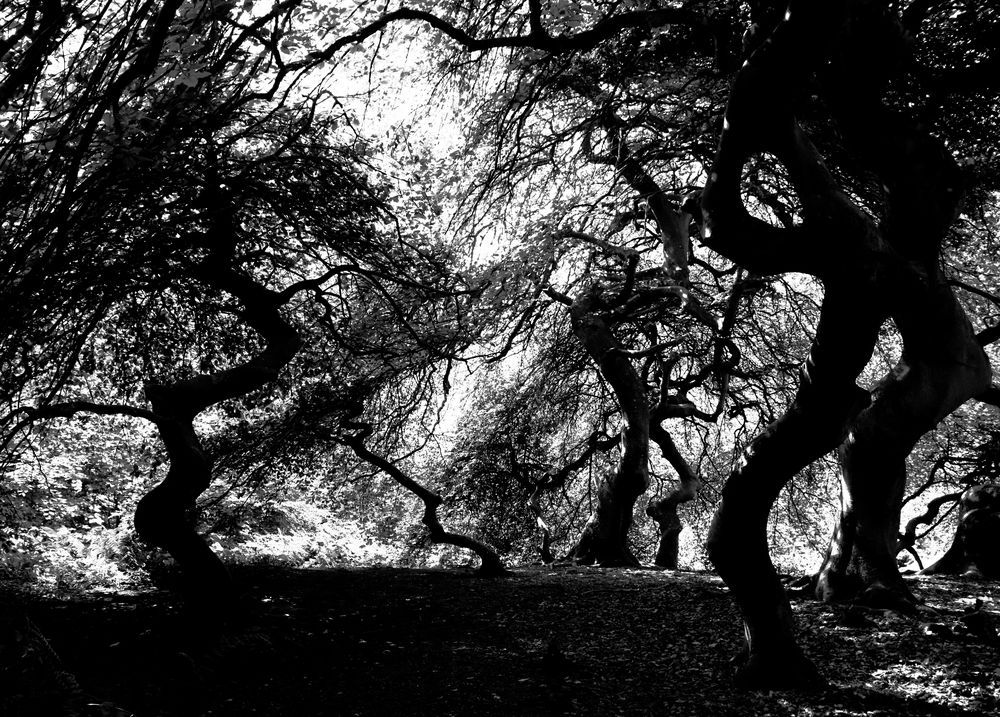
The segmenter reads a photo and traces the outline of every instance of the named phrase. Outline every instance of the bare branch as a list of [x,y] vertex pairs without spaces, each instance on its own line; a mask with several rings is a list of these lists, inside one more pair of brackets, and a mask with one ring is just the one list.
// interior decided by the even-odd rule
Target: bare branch
[[1000,297],[985,290],[957,279],[952,278],[948,282],[949,285],[955,286],[986,299],[998,306],[1000,306]]
[[916,532],[919,526],[931,523],[937,516],[942,506],[959,500],[962,494],[960,491],[939,496],[931,500],[923,513],[915,517],[908,522],[903,533],[899,537],[896,548],[896,553],[910,549],[914,546],[917,539]]
[[394,480],[419,498],[424,503],[424,513],[422,521],[428,530],[432,541],[439,544],[448,544],[473,551],[481,560],[480,572],[489,575],[506,574],[506,570],[499,555],[492,548],[468,536],[449,532],[444,529],[437,515],[437,509],[443,502],[442,498],[419,483],[386,458],[371,451],[365,444],[365,440],[374,431],[370,424],[357,420],[356,415],[344,420],[344,425],[351,428],[360,429],[358,434],[338,439],[352,449],[357,456],[388,475]]
[[6,416],[5,423],[20,414],[23,418],[6,431],[0,446],[0,451],[4,451],[16,435],[37,421],[55,418],[69,418],[81,412],[103,415],[121,415],[145,419],[158,424],[167,419],[153,411],[125,404],[107,404],[81,400],[56,403],[35,407],[23,407]]
[[572,306],[573,300],[568,296],[550,287],[544,287],[543,292],[552,299],[567,306]]
[[534,7],[530,11],[528,35],[479,38],[429,12],[404,8],[389,13],[351,34],[339,38],[323,51],[312,53],[307,60],[287,67],[297,67],[331,59],[337,52],[349,45],[361,42],[397,21],[413,21],[422,22],[441,32],[469,51],[484,51],[504,47],[519,47],[539,49],[555,54],[588,50],[628,28],[644,27],[654,28],[672,24],[679,24],[710,29],[710,25],[706,17],[685,9],[669,8],[656,10],[627,12],[603,19],[591,29],[576,34],[551,36],[541,26],[540,7]]
[[645,349],[639,350],[628,350],[621,348],[613,348],[610,353],[614,353],[631,358],[641,358],[661,353],[666,350],[677,346],[682,343],[682,339],[677,339],[670,341],[657,343]]

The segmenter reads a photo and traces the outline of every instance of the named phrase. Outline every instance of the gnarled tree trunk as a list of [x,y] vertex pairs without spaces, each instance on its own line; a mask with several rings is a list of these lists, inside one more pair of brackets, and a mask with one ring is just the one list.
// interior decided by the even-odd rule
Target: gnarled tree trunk
[[681,455],[668,432],[654,419],[650,429],[651,437],[658,445],[664,458],[668,461],[678,474],[679,483],[677,487],[662,498],[650,502],[646,510],[647,515],[657,523],[660,534],[657,552],[654,561],[655,565],[670,569],[678,568],[679,536],[683,526],[677,513],[678,506],[695,498],[702,482]]
[[540,495],[545,486],[541,483],[537,483],[527,502],[530,513],[535,517],[536,525],[541,533],[541,543],[539,549],[541,559],[543,563],[547,565],[555,562],[555,555],[551,552],[552,540],[552,536],[550,528],[544,519],[540,499]]
[[920,437],[961,404],[989,386],[989,363],[976,341],[967,318],[949,288],[939,279],[933,290],[906,293],[912,301],[905,317],[900,309],[893,313],[904,327],[904,355],[894,371],[875,388],[872,404],[854,420],[847,440],[841,447],[843,482],[840,519],[818,579],[817,595],[824,600],[855,599],[875,606],[911,609],[915,602],[899,573],[896,560],[900,513],[906,480],[905,460]]
[[603,480],[598,488],[596,508],[584,527],[581,537],[568,557],[579,563],[612,566],[639,565],[628,545],[628,533],[633,521],[633,513],[636,501],[648,489],[649,409],[646,397],[645,383],[622,348],[602,313],[605,308],[599,289],[595,288],[575,300],[570,309],[573,330],[615,394],[625,424],[622,432],[621,457],[617,469]]
[[[904,461],[917,439],[962,402],[989,387],[990,366],[937,264],[942,235],[953,218],[959,195],[948,153],[919,129],[889,115],[880,104],[885,82],[903,45],[899,25],[881,4],[861,0],[827,3],[793,0],[770,36],[751,56],[736,76],[716,159],[703,195],[704,239],[711,247],[750,270],[766,274],[800,270],[821,278],[826,290],[816,335],[793,406],[753,442],[727,484],[710,532],[708,552],[743,613],[748,645],[738,679],[751,686],[794,686],[816,682],[817,672],[797,647],[788,602],[769,557],[766,536],[767,515],[780,489],[798,470],[840,444],[844,465],[844,504],[840,524],[819,580],[818,593],[825,598],[860,595],[879,603],[905,603],[909,596],[893,561]],[[794,98],[825,60],[835,39],[842,44],[826,72],[828,99],[854,148],[859,148],[887,187],[883,222],[877,226],[841,190],[795,119]],[[749,215],[740,194],[741,171],[750,155],[771,152],[786,169],[803,205],[802,224],[786,230],[771,226]],[[870,396],[854,382],[871,355],[882,322],[891,316],[900,332],[905,349],[897,369]]]
[[166,550],[181,568],[185,584],[185,594],[195,603],[215,597],[224,600],[233,592],[229,572],[195,528],[193,512],[196,499],[211,484],[212,464],[201,445],[192,424],[193,418],[172,412],[169,395],[159,393],[156,386],[147,386],[146,392],[154,411],[163,417],[157,424],[170,462],[166,478],[146,494],[138,503],[134,520],[137,533],[147,543]]
[[961,495],[959,507],[960,516],[952,544],[943,556],[923,571],[924,574],[969,574],[995,580],[1000,578],[1000,485],[991,484],[972,486]]
[[141,499],[135,512],[135,529],[142,539],[169,552],[182,569],[188,596],[194,603],[223,603],[233,590],[228,571],[195,529],[192,515],[197,497],[211,484],[212,464],[200,443],[193,423],[198,414],[220,401],[245,395],[272,382],[297,353],[301,342],[296,330],[281,316],[280,309],[296,292],[289,290],[279,293],[262,286],[251,277],[231,268],[232,252],[212,255],[200,268],[205,282],[229,293],[241,303],[245,320],[266,342],[265,349],[246,362],[229,369],[167,384],[146,384],[146,395],[158,417],[157,426],[167,451],[170,467],[164,480]]
[[992,371],[964,311],[939,268],[940,243],[956,215],[961,197],[959,171],[949,151],[915,120],[881,105],[885,83],[905,52],[906,38],[898,19],[878,3],[851,2],[848,28],[823,79],[830,107],[851,148],[865,159],[883,182],[885,211],[878,231],[904,262],[903,271],[886,273],[880,280],[887,308],[903,339],[904,349],[897,367],[873,390],[874,403],[858,416],[842,449],[843,480],[841,517],[818,579],[817,595],[824,599],[855,599],[875,605],[910,609],[914,602],[899,574],[895,560],[900,513],[906,476],[905,460],[920,437],[961,404],[988,388]]
[[365,443],[374,431],[373,425],[359,419],[363,409],[363,401],[359,400],[350,406],[351,412],[343,421],[344,427],[356,431],[353,435],[337,438],[351,449],[358,457],[385,473],[421,500],[424,506],[423,523],[427,528],[432,542],[436,544],[446,544],[469,550],[476,554],[481,562],[478,572],[482,577],[495,577],[509,574],[500,556],[493,548],[474,538],[466,535],[447,531],[441,523],[437,515],[437,510],[443,502],[441,496],[428,489],[410,476],[389,459],[372,451]]
[[654,557],[654,565],[668,569],[674,569],[678,568],[679,552],[679,537],[683,526],[677,513],[678,497],[679,490],[675,490],[664,497],[651,502],[647,505],[646,514],[657,524],[659,535],[656,553]]

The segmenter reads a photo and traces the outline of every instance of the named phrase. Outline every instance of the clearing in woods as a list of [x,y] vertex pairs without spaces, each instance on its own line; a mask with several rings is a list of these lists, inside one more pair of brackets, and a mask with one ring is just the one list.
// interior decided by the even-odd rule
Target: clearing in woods
[[510,578],[480,579],[459,571],[394,569],[293,570],[249,567],[236,573],[247,594],[240,614],[191,628],[174,595],[158,590],[126,596],[19,597],[21,608],[80,687],[76,697],[60,702],[55,696],[68,680],[39,674],[41,666],[0,664],[9,685],[0,701],[0,712],[47,715],[72,703],[84,715],[153,717],[211,715],[765,715],[834,716],[991,714],[1000,710],[999,587],[994,583],[938,578],[910,578],[926,606],[916,618],[885,611],[825,605],[811,600],[793,601],[803,644],[831,685],[814,693],[741,691],[733,687],[729,660],[741,643],[741,630],[726,590],[718,578],[706,573],[537,566],[517,569]]

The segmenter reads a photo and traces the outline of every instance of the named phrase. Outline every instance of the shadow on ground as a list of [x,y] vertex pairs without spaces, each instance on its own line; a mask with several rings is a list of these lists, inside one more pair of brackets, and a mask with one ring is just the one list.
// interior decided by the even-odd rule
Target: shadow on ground
[[168,593],[32,601],[26,608],[32,630],[45,637],[60,666],[57,676],[27,676],[28,667],[3,665],[8,684],[0,698],[0,713],[51,715],[57,712],[118,717],[241,715],[759,715],[838,716],[991,714],[1000,710],[1000,644],[986,632],[970,632],[964,619],[977,605],[987,625],[997,623],[1000,589],[994,584],[938,579],[914,579],[929,608],[917,620],[875,610],[846,620],[844,610],[803,600],[794,603],[806,649],[819,663],[832,687],[816,693],[745,693],[732,688],[729,661],[742,634],[722,582],[704,573],[533,567],[517,570],[513,577],[481,579],[459,572],[383,569],[331,570],[246,569],[237,573],[247,595],[242,612],[193,624]]

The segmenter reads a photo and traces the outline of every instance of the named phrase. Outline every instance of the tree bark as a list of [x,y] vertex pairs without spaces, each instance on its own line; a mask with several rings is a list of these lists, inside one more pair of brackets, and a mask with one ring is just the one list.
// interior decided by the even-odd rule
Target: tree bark
[[358,457],[390,476],[394,480],[419,498],[424,505],[423,524],[427,527],[432,543],[453,545],[471,551],[479,557],[481,562],[478,572],[480,576],[491,577],[510,575],[498,553],[491,547],[469,536],[447,531],[442,525],[437,515],[437,509],[443,502],[442,498],[422,485],[404,472],[390,460],[370,450],[364,443],[373,432],[373,427],[368,423],[358,420],[363,408],[362,403],[352,406],[352,412],[344,421],[344,426],[358,432],[351,436],[338,439],[352,449]]
[[628,547],[628,533],[633,521],[634,504],[649,486],[648,462],[650,414],[644,382],[613,333],[607,319],[602,313],[606,306],[596,286],[575,300],[570,307],[571,321],[574,332],[614,392],[625,424],[622,432],[621,457],[617,469],[603,480],[598,488],[596,508],[588,520],[578,542],[567,557],[581,564],[598,564],[602,566],[634,566],[640,563]]
[[196,604],[224,604],[234,591],[228,571],[197,531],[192,520],[196,499],[212,482],[212,462],[201,445],[193,423],[198,414],[220,401],[245,395],[273,381],[298,352],[301,342],[297,332],[281,315],[280,308],[292,295],[271,291],[249,276],[236,271],[229,265],[229,257],[215,255],[200,266],[203,279],[208,284],[224,290],[241,302],[244,320],[266,341],[265,348],[250,360],[226,370],[166,384],[146,384],[146,395],[159,419],[157,425],[171,465],[164,480],[139,501],[135,514],[135,529],[142,539],[169,552],[181,568],[188,598]]
[[848,438],[840,449],[843,470],[840,519],[818,577],[817,596],[825,600],[854,599],[873,606],[912,610],[916,602],[900,576],[895,558],[901,508],[906,480],[905,460],[920,437],[961,404],[984,389],[990,381],[989,364],[974,338],[971,326],[948,286],[939,285],[933,290],[910,294],[910,312],[904,317],[900,311],[893,312],[907,328],[903,336],[905,349],[901,360],[893,372],[876,387],[873,403],[854,420]]
[[943,556],[923,571],[923,574],[966,574],[993,580],[1000,579],[1000,485],[990,484],[971,487],[962,494],[960,500],[960,516],[952,544]]
[[678,568],[679,536],[683,526],[677,513],[678,506],[695,498],[702,484],[700,479],[683,458],[669,434],[654,418],[650,428],[651,437],[660,448],[663,456],[677,472],[679,481],[678,486],[662,498],[650,502],[646,510],[647,515],[657,523],[660,534],[657,552],[654,561],[655,565],[670,569]]
[[908,43],[898,18],[877,3],[854,2],[849,12],[846,32],[822,78],[831,109],[850,146],[874,170],[882,182],[885,195],[880,234],[903,261],[904,271],[883,276],[885,304],[905,344],[900,362],[875,390],[873,404],[858,417],[841,452],[843,474],[841,518],[818,578],[817,595],[826,600],[854,599],[873,605],[912,609],[915,601],[900,577],[895,559],[899,521],[906,478],[905,460],[920,437],[956,408],[989,387],[991,369],[965,313],[941,271],[939,257],[942,240],[957,214],[961,196],[959,171],[949,151],[912,118],[884,106],[880,100],[892,72],[906,57]]
[[[843,585],[877,603],[908,601],[894,558],[904,460],[917,439],[962,402],[989,387],[989,365],[937,264],[941,239],[954,214],[958,193],[941,148],[918,130],[885,121],[881,99],[892,36],[865,55],[868,63],[853,64],[855,55],[873,43],[872,29],[892,35],[899,27],[880,5],[861,0],[825,4],[793,0],[781,21],[740,70],[733,87],[717,155],[703,194],[704,239],[710,246],[747,269],[765,274],[793,271],[809,272],[822,280],[826,289],[817,331],[795,400],[787,412],[750,445],[740,466],[728,480],[708,538],[709,556],[732,592],[744,618],[748,646],[737,678],[747,686],[774,687],[814,685],[819,676],[796,644],[789,605],[768,554],[766,531],[768,513],[782,486],[800,469],[840,444],[844,467],[844,511],[816,590],[827,600],[846,594]],[[875,225],[841,190],[795,119],[794,98],[824,61],[835,37],[851,49],[837,56],[851,61],[834,70],[833,102],[852,106],[857,116],[839,115],[856,144],[872,151],[872,164],[888,190],[883,224]],[[784,165],[802,203],[802,224],[786,229],[771,226],[748,214],[740,194],[741,171],[749,156],[770,152]],[[872,354],[882,322],[891,316],[903,337],[904,351],[899,366],[870,396],[854,382]],[[858,93],[852,71],[873,76],[875,84]],[[879,119],[876,136],[866,129],[872,116]]]

